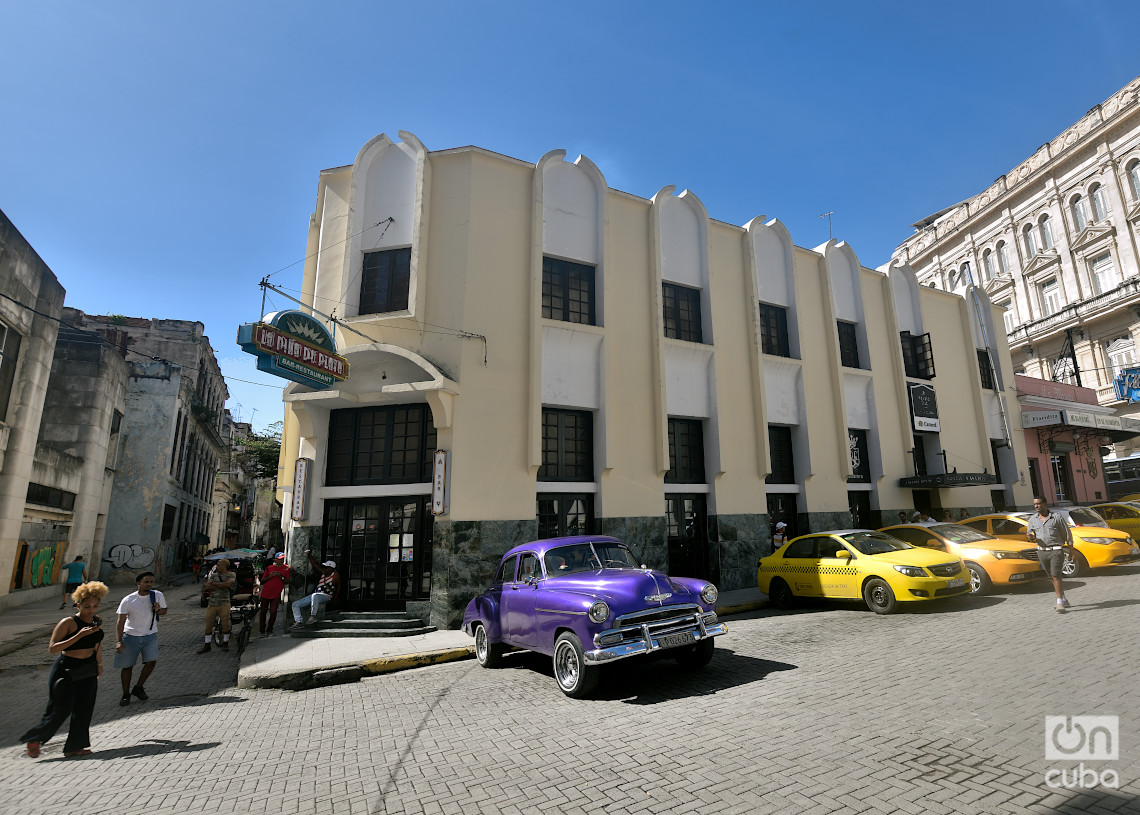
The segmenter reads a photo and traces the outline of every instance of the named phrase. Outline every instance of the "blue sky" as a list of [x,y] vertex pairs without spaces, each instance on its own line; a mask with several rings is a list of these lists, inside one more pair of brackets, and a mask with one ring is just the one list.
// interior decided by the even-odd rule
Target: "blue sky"
[[259,280],[272,271],[277,284],[297,289],[319,170],[351,163],[362,145],[378,133],[414,132],[431,151],[472,144],[532,162],[556,147],[592,158],[612,186],[648,198],[668,183],[697,193],[714,219],[741,224],[758,215],[781,218],[797,244],[813,248],[829,238],[825,211],[833,210],[834,236],[851,244],[865,266],[878,267],[911,231],[909,224],[979,191],[1140,73],[1140,3],[1091,0],[974,3],[874,2],[631,3],[447,2],[80,2],[5,2],[0,9],[0,73],[6,78],[0,117],[0,205],[68,289],[67,304],[90,313],[201,320],[231,386],[230,410],[260,428],[281,417],[279,382],[259,371],[234,343],[237,325],[259,318]]

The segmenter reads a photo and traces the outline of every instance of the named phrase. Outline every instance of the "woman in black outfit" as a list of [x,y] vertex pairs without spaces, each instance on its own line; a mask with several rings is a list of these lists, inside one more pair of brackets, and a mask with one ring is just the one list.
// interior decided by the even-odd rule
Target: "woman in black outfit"
[[94,614],[109,589],[102,581],[82,584],[71,596],[79,612],[60,621],[52,632],[48,653],[59,655],[51,668],[49,679],[49,702],[41,722],[19,738],[26,743],[25,754],[33,758],[39,757],[41,744],[49,740],[70,715],[71,721],[68,736],[64,746],[64,755],[70,758],[91,754],[89,728],[97,693],[98,679],[102,674],[101,642],[104,636],[101,619]]

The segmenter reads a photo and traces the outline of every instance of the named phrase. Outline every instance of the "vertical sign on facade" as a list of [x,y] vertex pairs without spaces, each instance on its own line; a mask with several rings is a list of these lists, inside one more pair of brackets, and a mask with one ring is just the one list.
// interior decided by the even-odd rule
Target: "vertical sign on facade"
[[297,458],[295,465],[291,516],[292,520],[305,520],[308,515],[308,504],[309,482],[312,460],[307,458]]
[[446,513],[446,475],[448,452],[443,450],[436,450],[434,456],[434,460],[432,484],[432,514],[437,516]]

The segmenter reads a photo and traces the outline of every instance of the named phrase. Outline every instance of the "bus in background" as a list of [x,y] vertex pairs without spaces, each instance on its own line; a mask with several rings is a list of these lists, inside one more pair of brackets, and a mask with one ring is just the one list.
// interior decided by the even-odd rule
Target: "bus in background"
[[1117,459],[1104,459],[1103,464],[1103,469],[1109,501],[1134,500],[1140,500],[1140,454],[1134,454],[1128,457]]

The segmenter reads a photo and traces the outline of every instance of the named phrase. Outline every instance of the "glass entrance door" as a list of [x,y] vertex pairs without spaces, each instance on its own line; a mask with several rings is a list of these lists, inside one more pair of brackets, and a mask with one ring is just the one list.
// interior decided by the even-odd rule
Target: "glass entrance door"
[[705,496],[700,494],[676,495],[666,495],[668,563],[668,571],[670,575],[699,578],[715,582],[714,565],[711,561],[708,534],[707,513]]
[[323,559],[332,558],[338,562],[342,581],[341,606],[349,610],[399,609],[409,600],[429,599],[431,586],[431,549],[433,525],[426,498],[417,496],[379,499],[348,499],[326,502]]

